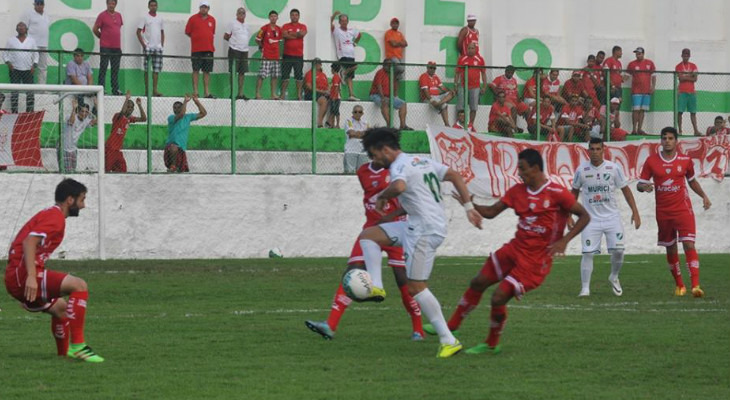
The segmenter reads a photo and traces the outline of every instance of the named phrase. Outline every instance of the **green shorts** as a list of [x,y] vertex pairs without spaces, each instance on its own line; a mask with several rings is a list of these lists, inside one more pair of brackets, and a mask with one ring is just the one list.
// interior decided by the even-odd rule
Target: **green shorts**
[[679,93],[678,102],[678,112],[682,113],[683,112],[697,113],[697,98],[695,93]]

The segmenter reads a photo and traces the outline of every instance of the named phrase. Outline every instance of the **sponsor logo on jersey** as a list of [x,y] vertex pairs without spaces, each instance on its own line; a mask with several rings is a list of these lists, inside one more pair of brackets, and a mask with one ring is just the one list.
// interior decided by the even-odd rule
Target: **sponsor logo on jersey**
[[611,180],[610,179],[610,174],[606,173],[603,174],[603,179],[607,181]]
[[666,174],[672,173],[671,172],[671,168],[666,168],[665,170]]
[[610,186],[608,185],[592,185],[594,186],[589,186],[587,187],[588,191],[588,193],[597,193],[610,192]]
[[549,200],[545,200],[543,203],[543,207],[546,208],[548,208],[550,206],[550,202]]
[[593,175],[586,175],[585,177],[586,179],[591,178],[593,178]]
[[680,174],[682,171],[682,167],[680,164],[677,168],[677,170]]
[[529,207],[530,210],[534,210],[536,206],[536,204],[534,203],[530,203],[528,207]]
[[411,162],[412,166],[416,166],[427,165],[428,163],[428,161],[426,160],[422,160],[418,157],[414,157]]

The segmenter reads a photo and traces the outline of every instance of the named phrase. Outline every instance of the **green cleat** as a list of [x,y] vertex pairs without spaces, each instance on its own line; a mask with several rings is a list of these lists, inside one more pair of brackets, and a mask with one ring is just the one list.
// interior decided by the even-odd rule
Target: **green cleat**
[[93,363],[100,363],[104,361],[104,359],[93,351],[89,346],[84,343],[79,344],[72,344],[69,348],[67,355],[69,357],[75,359]]
[[[423,330],[426,334],[433,335],[437,335],[437,333],[435,329],[432,324],[423,324]],[[456,337],[460,337],[460,333],[458,329],[450,332]]]
[[467,354],[482,354],[486,353],[495,355],[501,353],[501,347],[498,345],[494,347],[490,347],[485,343],[481,343],[464,351]]
[[463,349],[463,345],[457,340],[454,344],[441,344],[437,353],[437,358],[447,358],[453,356],[459,352]]
[[335,332],[331,329],[326,321],[319,322],[307,320],[305,324],[309,329],[316,333],[320,335],[326,340],[332,340],[335,334]]

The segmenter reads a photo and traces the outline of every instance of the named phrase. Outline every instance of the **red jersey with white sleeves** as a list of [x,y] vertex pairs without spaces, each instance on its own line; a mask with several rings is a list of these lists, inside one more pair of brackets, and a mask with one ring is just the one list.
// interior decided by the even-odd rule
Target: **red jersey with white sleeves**
[[38,236],[43,239],[36,250],[36,264],[37,272],[40,272],[44,267],[44,263],[61,243],[64,237],[65,227],[65,216],[59,206],[55,205],[39,212],[28,221],[21,229],[12,243],[10,249],[8,260],[8,269],[26,268],[23,264],[23,241],[29,236]]
[[[419,89],[427,89],[430,96],[437,96],[441,94],[441,90],[442,82],[440,78],[436,74],[430,75],[426,72],[421,75],[419,79]],[[421,93],[422,100],[429,100],[423,97],[422,91]]]
[[127,117],[119,113],[115,113],[112,119],[113,122],[110,134],[106,141],[105,146],[106,151],[121,151],[126,133],[130,124],[133,123],[138,122],[138,118],[133,116]]
[[[364,193],[363,202],[367,222],[363,225],[363,229],[376,225],[383,216],[376,211],[376,201],[379,194],[387,188],[390,183],[390,175],[389,170],[385,168],[375,169],[371,162],[361,165],[357,171],[357,175]],[[396,197],[389,200],[384,210],[386,214],[390,213],[399,208],[399,203]],[[396,218],[395,221],[401,221],[406,219],[406,215]]]
[[693,163],[690,157],[677,152],[672,159],[667,160],[658,152],[649,156],[644,163],[640,176],[640,183],[653,183],[656,202],[656,218],[659,220],[687,214],[693,215],[692,205],[687,188],[687,182],[695,179],[695,173]]
[[526,254],[538,255],[543,254],[547,255],[547,246],[562,238],[569,213],[576,201],[573,195],[566,189],[552,182],[548,182],[535,192],[529,189],[525,183],[516,184],[499,200],[508,207],[513,209],[519,217],[515,238],[509,244]]
[[518,101],[519,94],[518,91],[518,86],[516,78],[513,75],[511,78],[507,78],[504,74],[495,78],[491,83],[496,87],[497,91],[503,91],[505,94],[506,101],[510,102],[514,104]]

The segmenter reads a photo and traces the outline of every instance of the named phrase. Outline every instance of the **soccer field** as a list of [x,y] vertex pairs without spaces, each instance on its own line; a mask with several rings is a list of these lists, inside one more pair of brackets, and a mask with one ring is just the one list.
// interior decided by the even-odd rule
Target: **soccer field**
[[[410,323],[390,273],[383,271],[388,297],[384,303],[353,304],[343,318],[334,341],[326,341],[304,327],[305,319],[325,319],[346,259],[340,258],[316,259],[284,259],[49,262],[50,269],[70,271],[88,281],[90,289],[86,341],[107,360],[95,366],[56,357],[48,316],[26,313],[7,295],[0,296],[0,399],[380,399],[730,399],[730,254],[700,254],[705,299],[673,297],[673,282],[662,256],[628,256],[621,276],[624,297],[613,296],[607,281],[609,266],[607,255],[596,258],[591,297],[579,300],[579,257],[559,258],[544,285],[518,302],[510,302],[508,321],[502,339],[502,353],[493,357],[461,354],[445,360],[435,358],[438,342],[433,336],[421,342],[410,342]],[[448,317],[466,286],[483,262],[483,258],[438,258],[431,284]],[[483,341],[488,329],[489,305],[488,295],[462,326],[461,341],[468,347]]]

